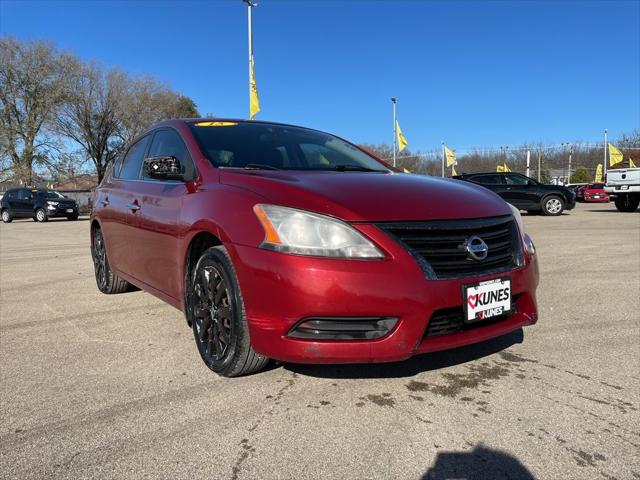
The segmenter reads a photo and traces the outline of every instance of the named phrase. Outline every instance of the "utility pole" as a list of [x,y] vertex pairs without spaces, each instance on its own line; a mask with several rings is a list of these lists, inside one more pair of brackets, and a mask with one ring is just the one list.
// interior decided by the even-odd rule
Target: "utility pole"
[[541,180],[541,150],[538,150],[538,162],[537,177],[537,181],[540,182]]
[[571,183],[571,178],[572,158],[573,150],[573,146],[571,143],[569,153],[568,177],[568,179],[567,183]]
[[396,160],[397,140],[397,126],[396,109],[397,97],[391,97],[391,101],[393,106],[393,166],[396,167]]
[[445,176],[445,156],[446,158],[445,149],[445,142],[443,141],[441,142],[442,148],[442,173],[441,175],[443,179]]
[[527,149],[526,166],[526,176],[529,177],[530,175],[530,161],[531,153],[530,149]]

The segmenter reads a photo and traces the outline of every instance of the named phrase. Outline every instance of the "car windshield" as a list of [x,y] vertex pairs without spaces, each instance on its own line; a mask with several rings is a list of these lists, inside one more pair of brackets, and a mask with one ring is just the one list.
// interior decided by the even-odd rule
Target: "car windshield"
[[59,199],[64,198],[66,197],[62,194],[58,192],[50,190],[45,190],[41,191],[38,191],[38,196],[48,199]]
[[341,171],[390,172],[383,164],[353,145],[332,135],[312,130],[296,127],[257,123],[216,121],[192,123],[190,127],[203,152],[215,166],[225,168],[269,169],[278,170],[328,170]]

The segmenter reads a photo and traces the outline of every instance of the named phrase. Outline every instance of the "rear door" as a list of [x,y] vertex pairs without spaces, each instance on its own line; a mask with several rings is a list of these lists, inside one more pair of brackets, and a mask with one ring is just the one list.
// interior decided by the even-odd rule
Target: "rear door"
[[13,202],[14,206],[12,207],[13,215],[17,217],[32,217],[34,214],[33,205],[33,201],[35,193],[28,189],[22,188],[18,190],[17,198]]

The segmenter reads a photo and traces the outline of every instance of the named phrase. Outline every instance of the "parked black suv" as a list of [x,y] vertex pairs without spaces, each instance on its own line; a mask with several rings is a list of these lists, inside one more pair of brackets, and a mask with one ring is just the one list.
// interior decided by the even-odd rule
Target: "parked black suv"
[[40,222],[44,222],[53,217],[65,217],[70,220],[77,220],[79,215],[78,210],[78,205],[75,200],[67,198],[62,194],[51,190],[41,189],[15,188],[7,191],[2,198],[0,203],[1,217],[3,222],[7,223],[11,222],[14,218],[32,218],[36,221]]
[[522,210],[527,210],[530,214],[541,213],[548,215],[559,215],[565,210],[572,210],[575,206],[575,193],[570,189],[563,186],[542,184],[533,179],[517,173],[501,173],[489,172],[485,173],[464,174],[455,176],[453,178],[479,184],[495,192],[510,204]]

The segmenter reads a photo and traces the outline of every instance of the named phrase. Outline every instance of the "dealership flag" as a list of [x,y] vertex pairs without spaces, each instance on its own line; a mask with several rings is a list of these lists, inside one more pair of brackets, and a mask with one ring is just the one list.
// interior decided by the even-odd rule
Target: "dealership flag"
[[602,181],[603,166],[602,164],[598,164],[596,171],[595,178],[594,182],[598,183]]
[[257,87],[255,78],[253,56],[250,60],[250,119],[253,119],[260,110],[260,104]]
[[408,144],[408,143],[400,128],[400,126],[397,120],[396,121],[396,131],[398,148],[398,152],[401,152]]
[[609,161],[610,166],[613,166],[623,161],[623,155],[621,151],[609,142],[609,155],[610,163]]
[[456,176],[457,174],[457,173],[455,169],[455,162],[452,166],[452,170],[451,172],[452,176]]
[[504,165],[497,165],[497,167],[496,171],[499,172],[511,172],[510,168],[508,167],[506,163],[502,164]]
[[445,146],[444,148],[445,152],[446,162],[446,166],[449,167],[453,166],[456,162],[456,155],[454,151]]
[[637,167],[631,158],[629,158],[629,168],[637,168]]

